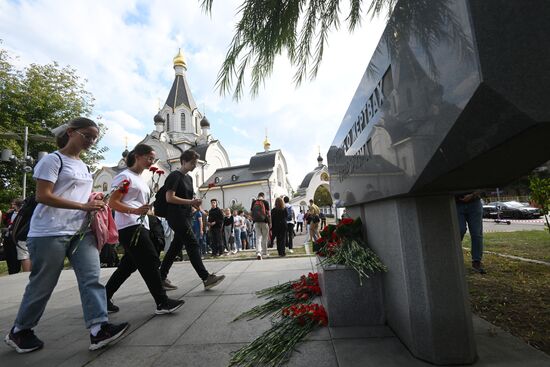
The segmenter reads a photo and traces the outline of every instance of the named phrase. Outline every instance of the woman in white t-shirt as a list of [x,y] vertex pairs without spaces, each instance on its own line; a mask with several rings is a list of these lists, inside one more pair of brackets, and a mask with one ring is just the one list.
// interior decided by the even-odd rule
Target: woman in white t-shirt
[[105,204],[100,200],[88,201],[92,188],[93,179],[87,167],[80,158],[81,152],[90,148],[99,139],[99,127],[93,120],[79,117],[53,130],[59,150],[41,159],[35,167],[33,176],[36,180],[36,200],[38,204],[33,213],[27,240],[27,245],[33,265],[27,286],[13,327],[4,340],[19,353],[31,352],[43,347],[43,342],[36,337],[32,329],[38,324],[63,268],[65,256],[69,259],[74,270],[78,283],[86,327],[90,329],[90,350],[99,349],[120,337],[128,329],[128,322],[117,325],[108,323],[107,306],[104,286],[99,282],[100,272],[99,255],[95,238],[89,228],[82,237],[79,232],[86,227],[87,213],[102,208]]
[[[156,160],[155,152],[148,144],[138,144],[126,157],[127,169],[115,176],[112,183],[113,188],[126,187],[126,190],[117,190],[112,193],[109,202],[110,207],[115,210],[115,220],[119,233],[120,244],[124,247],[125,253],[117,269],[112,275],[106,286],[109,312],[116,312],[120,309],[113,304],[111,298],[128,277],[135,271],[139,271],[157,305],[155,313],[160,314],[172,313],[183,305],[184,301],[167,298],[162,282],[159,269],[160,265],[159,255],[151,239],[149,232],[149,222],[146,214],[150,210],[149,199],[152,193],[148,185],[141,177],[142,172],[150,167]],[[136,231],[140,231],[136,242],[131,243]],[[142,223],[139,219],[144,214]],[[128,185],[122,185],[126,181]]]

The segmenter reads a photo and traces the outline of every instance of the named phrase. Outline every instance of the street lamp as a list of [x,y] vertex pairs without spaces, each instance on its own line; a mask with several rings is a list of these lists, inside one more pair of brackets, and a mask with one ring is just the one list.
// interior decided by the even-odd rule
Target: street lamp
[[18,165],[22,165],[23,173],[23,199],[26,199],[26,183],[27,173],[32,172],[32,165],[49,153],[43,151],[39,152],[36,161],[32,157],[28,155],[28,140],[52,142],[56,140],[52,137],[33,134],[29,135],[27,126],[25,126],[24,134],[8,132],[4,133],[0,133],[1,138],[15,139],[19,140],[23,139],[24,149],[23,158],[17,158],[10,149],[4,149],[1,153],[0,160],[3,162],[12,162]]

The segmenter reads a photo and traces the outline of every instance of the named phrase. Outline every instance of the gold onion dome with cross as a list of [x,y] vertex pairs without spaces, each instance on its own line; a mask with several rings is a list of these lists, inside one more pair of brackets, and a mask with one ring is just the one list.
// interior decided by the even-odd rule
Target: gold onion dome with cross
[[186,68],[186,64],[185,59],[183,53],[180,48],[177,55],[173,58],[173,61],[174,67],[179,66]]

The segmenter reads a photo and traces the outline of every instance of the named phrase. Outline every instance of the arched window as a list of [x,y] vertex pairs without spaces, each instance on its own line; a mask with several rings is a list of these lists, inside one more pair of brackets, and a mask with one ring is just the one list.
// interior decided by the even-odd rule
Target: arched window
[[182,132],[186,130],[186,124],[185,113],[182,112],[180,116],[180,121],[181,123],[180,128],[181,126],[180,131],[182,131]]
[[200,134],[200,126],[199,121],[197,116],[196,115],[194,119],[195,123],[195,132],[198,134]]
[[104,192],[108,191],[108,186],[106,182],[104,182],[103,185],[103,190]]
[[166,130],[169,131],[170,131],[170,116],[168,113],[166,116]]
[[196,175],[196,181],[195,183],[198,188],[201,184],[200,180],[199,182],[200,176],[198,172]]
[[282,166],[278,166],[277,171],[277,185],[281,187],[282,187],[284,183],[283,180],[284,179],[283,175],[283,171],[281,167]]

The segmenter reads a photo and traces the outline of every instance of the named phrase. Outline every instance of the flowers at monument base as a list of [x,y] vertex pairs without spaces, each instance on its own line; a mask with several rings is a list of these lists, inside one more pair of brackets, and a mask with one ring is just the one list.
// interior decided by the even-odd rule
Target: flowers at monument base
[[321,257],[321,265],[344,265],[358,272],[360,285],[364,278],[369,278],[371,274],[378,272],[383,272],[388,271],[386,267],[363,239],[361,219],[344,218],[336,225],[327,225],[320,233],[321,237],[314,243],[313,248],[317,255]]
[[272,313],[272,327],[251,343],[235,352],[230,361],[230,366],[278,366],[287,361],[298,343],[316,328],[328,325],[328,316],[323,306],[316,303],[311,303],[311,299],[322,294],[319,286],[317,273],[310,273],[302,276],[297,280],[291,281],[255,292],[258,296],[270,299],[266,304],[257,306],[238,317],[234,321],[247,316],[251,319],[259,317],[263,318]]
[[256,294],[260,297],[268,299],[266,303],[256,306],[251,309],[240,314],[234,321],[245,318],[249,320],[259,317],[264,318],[271,315],[278,316],[283,308],[298,303],[311,302],[312,298],[321,295],[321,289],[319,285],[318,277],[318,273],[309,273],[307,276],[303,275],[297,280],[287,282],[258,291]]

